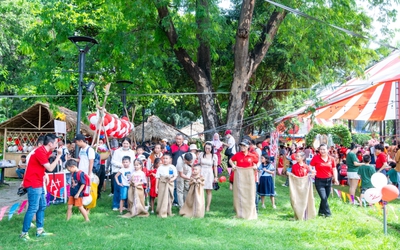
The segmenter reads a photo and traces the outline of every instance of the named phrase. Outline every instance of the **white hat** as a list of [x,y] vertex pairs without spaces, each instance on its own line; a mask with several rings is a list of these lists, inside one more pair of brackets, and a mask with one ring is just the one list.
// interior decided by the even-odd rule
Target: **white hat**
[[194,150],[198,151],[197,145],[195,144],[191,144],[189,148],[191,150],[189,151]]
[[143,155],[139,155],[137,159],[141,161],[146,160],[146,157]]
[[168,142],[168,139],[165,138],[160,141]]

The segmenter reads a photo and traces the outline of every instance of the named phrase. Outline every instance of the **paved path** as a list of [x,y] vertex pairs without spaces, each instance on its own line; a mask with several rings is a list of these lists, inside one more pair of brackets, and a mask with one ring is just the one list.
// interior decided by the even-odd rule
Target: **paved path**
[[[27,195],[19,196],[17,195],[17,191],[21,183],[21,180],[16,179],[9,181],[4,181],[9,184],[11,185],[9,186],[5,185],[1,185],[0,188],[0,209],[5,206],[9,206],[10,207],[17,202],[22,202],[22,201],[27,199]],[[8,215],[9,207],[6,212],[5,216]]]

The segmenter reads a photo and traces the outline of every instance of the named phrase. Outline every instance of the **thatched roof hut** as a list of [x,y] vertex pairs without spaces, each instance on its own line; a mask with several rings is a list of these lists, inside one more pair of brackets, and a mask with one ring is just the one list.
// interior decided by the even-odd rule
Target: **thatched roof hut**
[[[148,117],[147,122],[144,123],[144,141],[158,141],[164,139],[168,139],[169,141],[173,141],[178,133],[182,134],[186,140],[190,140],[189,136],[171,125],[165,123],[158,117],[153,115],[153,116]],[[136,141],[141,142],[142,140],[142,128],[143,124],[138,124],[135,128],[134,134]]]
[[[0,124],[0,130],[17,131],[33,131],[46,133],[47,132],[54,132],[54,122],[55,118],[53,112],[50,108],[49,104],[43,103],[36,103],[29,108],[15,116],[4,122]],[[77,112],[68,109],[64,107],[58,107],[60,112],[65,115],[65,119],[67,130],[67,132],[72,131],[76,128],[77,116]],[[81,130],[83,134],[90,135],[94,134],[90,127],[82,122],[81,123]]]
[[198,122],[195,122],[191,124],[180,129],[183,133],[187,134],[193,138],[197,138],[204,139],[204,135],[203,134],[204,130],[204,126],[202,123]]

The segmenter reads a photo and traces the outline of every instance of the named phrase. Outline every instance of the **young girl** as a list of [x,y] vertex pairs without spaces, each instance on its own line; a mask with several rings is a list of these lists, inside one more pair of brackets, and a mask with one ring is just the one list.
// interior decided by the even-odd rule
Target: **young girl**
[[204,178],[200,175],[201,169],[201,165],[196,165],[192,168],[192,172],[190,180],[190,185],[188,193],[184,204],[182,208],[180,209],[179,214],[182,216],[192,218],[194,217],[199,218],[203,218],[205,213],[205,209],[204,190],[203,188],[204,184]]
[[275,210],[275,207],[276,209],[274,196],[275,196],[274,184],[272,176],[273,176],[275,172],[275,168],[274,167],[270,162],[268,155],[264,154],[261,156],[262,162],[258,168],[259,171],[261,172],[260,175],[259,183],[257,189],[257,193],[261,196],[262,208],[265,208],[265,202],[264,204],[265,196],[270,196],[271,202],[272,202],[272,206]]
[[148,176],[150,179],[150,186],[149,184],[150,191],[149,195],[150,197],[150,201],[151,213],[154,213],[154,206],[155,198],[157,197],[156,188],[156,176],[157,170],[161,163],[161,158],[155,158],[153,164],[153,169],[149,171],[148,172]]
[[145,207],[144,200],[145,200],[144,189],[145,184],[147,184],[147,178],[145,174],[142,170],[143,166],[143,161],[136,159],[134,162],[134,166],[135,170],[132,175],[130,182],[130,186],[128,196],[128,210],[129,212],[122,217],[130,218],[131,217],[138,216],[145,217],[149,215]]

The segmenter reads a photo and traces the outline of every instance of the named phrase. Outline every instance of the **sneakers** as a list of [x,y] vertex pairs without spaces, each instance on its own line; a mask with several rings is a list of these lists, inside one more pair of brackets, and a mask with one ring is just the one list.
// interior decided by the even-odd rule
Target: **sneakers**
[[266,208],[264,203],[263,205],[262,203],[262,208],[265,209]]
[[120,209],[116,208],[111,209],[114,211],[118,211]]
[[18,237],[22,240],[25,241],[34,241],[29,237],[28,233],[24,233],[26,234],[22,234]]
[[113,193],[111,193],[107,196],[112,197],[113,195]]
[[276,205],[273,205],[273,209],[276,209]]
[[41,237],[52,236],[55,234],[53,233],[45,232],[44,230],[42,231],[37,231],[36,236],[37,237]]

